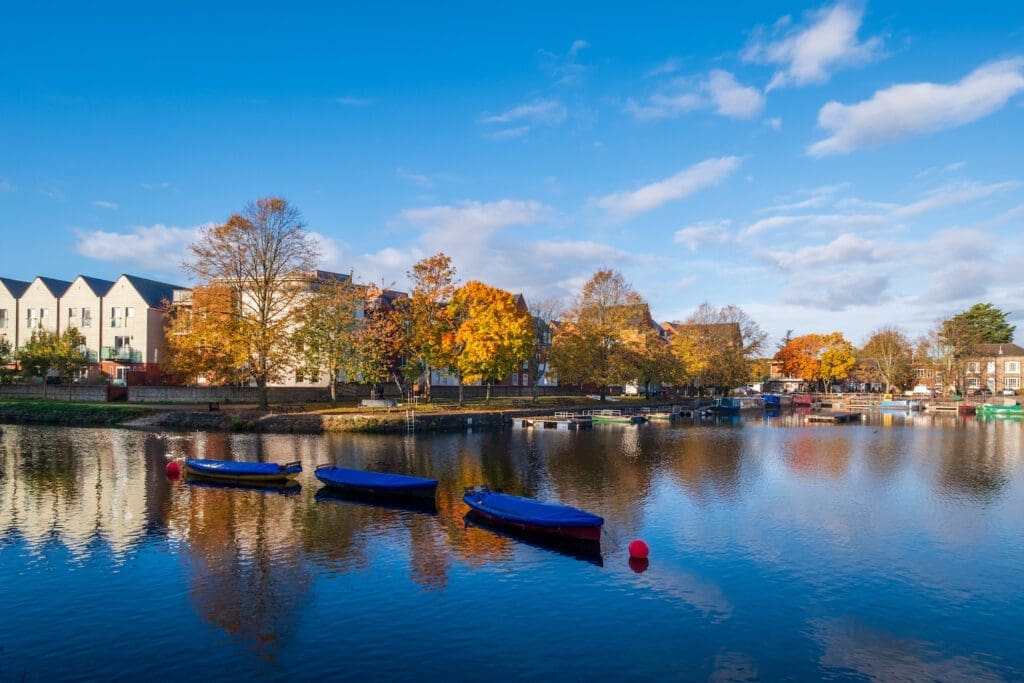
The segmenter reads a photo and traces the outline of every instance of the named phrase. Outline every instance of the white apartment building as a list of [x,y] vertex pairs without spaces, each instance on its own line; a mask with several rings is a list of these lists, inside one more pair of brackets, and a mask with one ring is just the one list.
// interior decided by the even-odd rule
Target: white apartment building
[[0,277],[0,335],[6,336],[14,348],[20,348],[29,341],[34,330],[45,329],[60,334],[73,326],[86,338],[82,350],[90,363],[86,374],[95,380],[102,372],[117,383],[156,383],[160,377],[159,364],[164,345],[165,312],[177,286],[131,275],[123,274],[115,282],[81,275],[72,282],[37,276],[31,283]]

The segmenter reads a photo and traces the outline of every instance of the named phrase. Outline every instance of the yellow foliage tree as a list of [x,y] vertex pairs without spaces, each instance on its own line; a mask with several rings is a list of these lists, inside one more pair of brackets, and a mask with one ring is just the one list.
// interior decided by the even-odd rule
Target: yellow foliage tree
[[450,319],[460,321],[450,338],[451,362],[460,378],[460,403],[462,398],[461,382],[484,381],[487,386],[486,399],[490,400],[491,386],[515,370],[533,355],[536,333],[532,318],[527,311],[520,309],[512,293],[475,281],[470,281],[456,291],[449,304]]
[[188,384],[194,383],[201,377],[211,384],[236,384],[244,378],[243,368],[247,357],[242,328],[239,324],[234,295],[231,287],[215,284],[193,288],[191,306],[174,310],[166,330],[167,346],[162,366],[165,372],[181,382]]

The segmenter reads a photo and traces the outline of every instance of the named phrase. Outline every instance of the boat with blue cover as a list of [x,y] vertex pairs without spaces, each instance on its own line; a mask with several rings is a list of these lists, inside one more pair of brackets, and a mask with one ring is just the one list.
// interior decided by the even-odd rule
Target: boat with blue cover
[[533,499],[506,494],[499,489],[492,489],[486,486],[466,487],[463,500],[471,509],[485,520],[498,526],[531,533],[594,541],[599,541],[604,519],[596,514],[558,503],[543,502]]
[[285,463],[242,462],[210,459],[195,459],[187,458],[184,469],[186,476],[203,478],[211,480],[252,484],[285,484],[295,479],[302,470],[301,463],[297,461]]
[[435,499],[438,480],[406,475],[335,467],[330,465],[321,465],[316,468],[315,475],[318,480],[332,489],[368,495],[398,496]]

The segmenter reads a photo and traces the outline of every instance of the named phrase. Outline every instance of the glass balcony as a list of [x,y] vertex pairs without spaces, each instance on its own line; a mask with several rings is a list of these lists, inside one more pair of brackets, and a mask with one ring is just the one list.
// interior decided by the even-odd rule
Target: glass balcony
[[128,347],[103,347],[101,355],[102,360],[130,362],[138,363],[142,362],[142,355],[141,351]]

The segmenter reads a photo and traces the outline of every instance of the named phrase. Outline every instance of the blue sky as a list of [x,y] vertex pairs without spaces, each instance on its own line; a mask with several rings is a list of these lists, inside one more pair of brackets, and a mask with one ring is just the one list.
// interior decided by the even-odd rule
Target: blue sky
[[1024,162],[1024,5],[1009,3],[655,3],[628,10],[619,3],[464,3],[239,5],[196,3],[17,4],[6,8],[0,52],[0,275],[13,277],[138,274],[185,283],[178,264],[197,226],[222,220],[254,198],[278,193],[297,205],[321,243],[324,266],[403,286],[405,272],[416,259],[442,250],[452,255],[463,279],[477,278],[533,297],[570,295],[599,266],[617,267],[649,301],[658,320],[684,319],[700,302],[740,305],[773,336],[841,330],[857,344],[877,325],[898,324],[914,335],[978,301],[991,301],[1024,323]]

